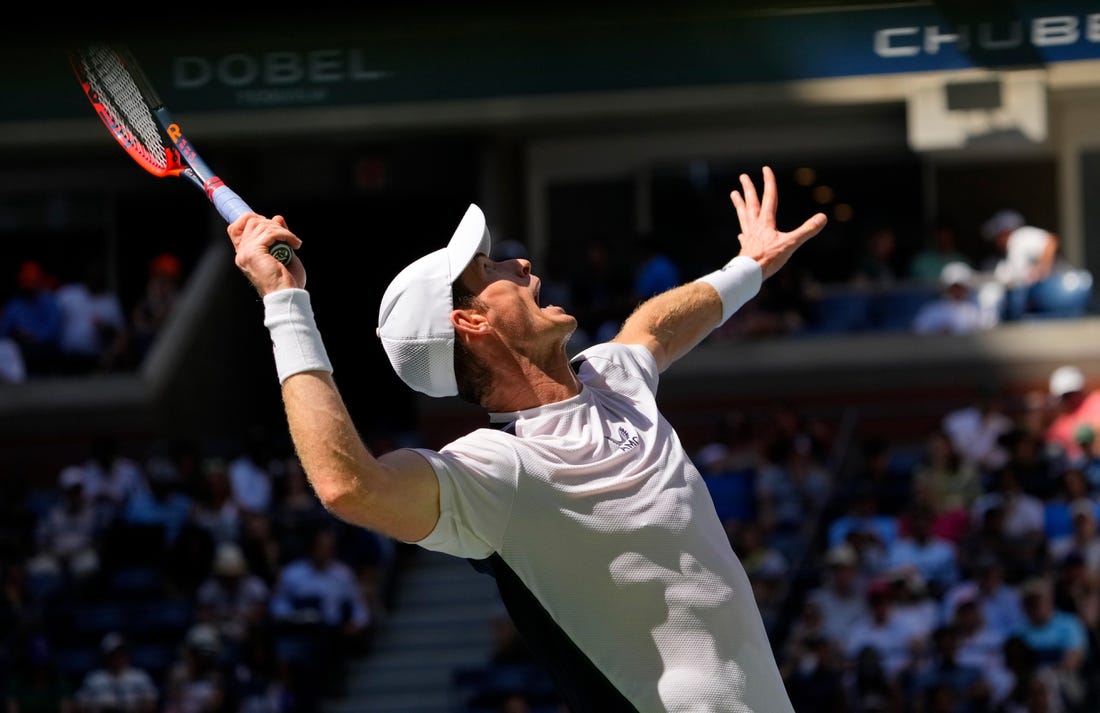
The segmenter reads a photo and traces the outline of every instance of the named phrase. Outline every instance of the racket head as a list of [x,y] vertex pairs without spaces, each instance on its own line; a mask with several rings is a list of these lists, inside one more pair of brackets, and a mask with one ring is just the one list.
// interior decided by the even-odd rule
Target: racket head
[[104,43],[94,43],[74,48],[69,53],[69,61],[87,97],[101,120],[122,148],[145,170],[158,177],[177,177],[187,170],[177,151],[167,140],[154,112],[162,103],[138,65],[126,48]]

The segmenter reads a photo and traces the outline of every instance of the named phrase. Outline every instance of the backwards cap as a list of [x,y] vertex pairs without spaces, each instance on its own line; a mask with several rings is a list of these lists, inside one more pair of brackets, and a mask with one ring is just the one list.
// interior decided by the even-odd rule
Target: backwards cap
[[392,366],[400,378],[413,389],[433,397],[453,396],[459,394],[454,371],[454,330],[450,320],[452,309],[452,284],[478,253],[491,254],[491,240],[482,210],[471,203],[447,245],[415,261],[402,270],[387,287],[381,302],[377,332]]

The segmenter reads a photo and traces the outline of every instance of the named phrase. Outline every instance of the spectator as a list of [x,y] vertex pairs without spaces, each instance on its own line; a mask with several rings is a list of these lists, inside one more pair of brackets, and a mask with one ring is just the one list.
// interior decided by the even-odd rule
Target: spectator
[[800,435],[792,441],[776,440],[756,475],[755,482],[756,504],[759,522],[763,525],[766,538],[789,556],[795,546],[803,540],[807,528],[812,526],[823,509],[832,485],[830,473],[815,459],[810,438]]
[[943,597],[945,619],[964,601],[970,598],[976,599],[982,619],[991,630],[1006,639],[1024,624],[1024,613],[1019,589],[1005,581],[1005,565],[995,557],[987,555],[976,562],[969,578],[947,591]]
[[987,284],[992,288],[996,288],[995,299],[1000,305],[1001,314],[1007,319],[1016,319],[1023,315],[1027,306],[1027,290],[1031,286],[1050,277],[1054,269],[1059,247],[1059,238],[1052,232],[1026,224],[1024,217],[1015,210],[1001,210],[989,218],[981,227],[982,236],[993,245],[993,253],[984,265],[984,271],[993,279]]
[[832,548],[841,543],[848,543],[857,551],[861,571],[870,576],[878,575],[885,567],[886,553],[898,536],[899,526],[897,516],[884,514],[879,508],[879,502],[873,487],[868,484],[858,484],[848,502],[846,511],[829,524],[827,532],[827,541]]
[[1011,686],[1011,675],[1004,663],[1004,646],[1009,634],[989,626],[984,617],[977,585],[970,583],[956,593],[952,613],[945,621],[955,627],[959,635],[958,662],[984,670],[986,680],[989,684],[991,696],[996,701],[1007,696]]
[[1045,432],[1046,443],[1058,449],[1069,460],[1082,459],[1087,453],[1077,437],[1083,426],[1088,426],[1093,434],[1100,426],[1100,391],[1088,389],[1082,370],[1074,365],[1063,365],[1052,371],[1049,380],[1049,394],[1054,403],[1054,416]]
[[1020,636],[1014,635],[1005,640],[1004,657],[1006,668],[1010,673],[1011,684],[1007,694],[998,704],[995,713],[1062,713],[1067,709],[1061,695],[1059,681],[1054,671],[1048,667],[1041,665],[1037,654]]
[[981,226],[982,237],[991,242],[995,250],[993,272],[997,279],[1007,288],[1033,284],[1048,277],[1054,269],[1059,247],[1058,236],[1047,230],[1027,225],[1025,219],[1019,212],[1010,209],[998,211]]
[[900,710],[902,697],[894,676],[890,675],[884,665],[883,657],[879,650],[870,645],[864,645],[854,656],[850,656],[852,671],[849,696],[852,706],[852,713],[889,713]]
[[781,670],[794,709],[802,713],[846,713],[850,712],[844,681],[845,662],[834,645],[822,636],[810,635],[799,639],[783,663]]
[[1054,607],[1059,610],[1076,614],[1080,619],[1088,635],[1090,645],[1096,641],[1095,632],[1100,621],[1100,585],[1095,578],[1090,575],[1085,566],[1084,559],[1080,553],[1074,551],[1069,553],[1055,563],[1053,589]]
[[[889,572],[883,579],[889,584],[894,616],[911,631],[920,632],[920,645],[925,644],[938,625],[942,624],[940,608],[940,603],[920,574],[912,568],[903,568]],[[914,653],[923,654],[923,649]]]
[[192,522],[209,533],[214,543],[237,542],[241,534],[242,526],[240,509],[232,494],[232,489],[226,461],[220,458],[212,457],[204,460],[201,467],[202,481],[196,497],[192,514]]
[[336,557],[337,530],[330,526],[317,527],[312,536],[308,556],[288,562],[279,573],[270,604],[270,612],[276,621],[292,623],[303,621],[321,622],[334,636],[335,642],[342,653],[354,653],[362,650],[371,622],[371,613],[352,569]]
[[144,472],[136,461],[122,454],[117,438],[111,434],[102,434],[92,439],[89,456],[84,464],[86,493],[92,500],[100,514],[100,523],[109,523],[119,515],[127,502],[137,493],[146,491],[148,487]]
[[926,437],[922,457],[915,467],[913,474],[914,500],[928,504],[935,514],[934,532],[957,543],[969,528],[969,508],[982,491],[981,475],[974,464],[961,458],[943,429],[938,427],[931,430]]
[[829,548],[824,560],[827,569],[822,582],[807,593],[806,599],[824,613],[823,633],[835,646],[841,646],[854,625],[869,613],[866,591],[866,583],[859,569],[859,556],[854,547],[846,543],[841,543]]
[[145,670],[131,664],[128,644],[120,634],[112,631],[103,637],[100,648],[103,658],[103,664],[86,675],[75,695],[78,713],[155,713],[159,704],[159,692],[150,674]]
[[851,281],[854,286],[873,288],[882,288],[894,286],[899,280],[901,275],[898,265],[898,240],[894,228],[888,225],[874,225],[866,235],[863,252]]
[[1057,498],[1064,482],[1063,475],[1066,462],[1045,446],[1043,436],[1020,427],[1016,427],[1001,437],[1001,443],[1008,453],[1009,458],[1002,470],[1010,470],[1019,484],[1022,490],[1042,501]]
[[1048,538],[1047,543],[1048,560],[1052,562],[1063,562],[1068,555],[1075,554],[1081,558],[1081,564],[1090,579],[1100,583],[1100,530],[1097,517],[1097,503],[1086,497],[1078,497],[1069,504],[1071,520],[1071,531],[1064,535],[1058,535]]
[[940,695],[949,695],[954,705],[944,708],[925,709],[947,713],[979,713],[987,709],[991,696],[991,687],[981,668],[959,659],[960,633],[951,623],[936,628],[932,635],[932,649],[930,658],[908,672],[906,691],[911,700],[928,699],[928,693],[936,692]]
[[[329,515],[320,502],[312,488],[298,458],[293,456],[285,459],[283,468],[284,473],[279,491],[276,496],[272,510],[271,517],[273,530],[278,540],[280,550],[284,557],[295,557],[304,556],[309,534],[315,527],[329,520]],[[371,450],[376,454],[380,450]]]
[[59,340],[64,372],[74,374],[111,371],[121,365],[127,350],[128,326],[119,295],[108,287],[102,262],[94,261],[88,264],[84,279],[74,279],[61,285],[55,293],[62,312],[62,327]]
[[994,488],[976,499],[972,509],[979,514],[986,508],[995,504],[1003,509],[1003,533],[1008,539],[1012,547],[1019,553],[1017,557],[1035,562],[1040,562],[1045,551],[1045,504],[1042,499],[1024,490],[1017,472],[1011,463],[992,474],[995,481]]
[[911,326],[914,333],[923,335],[928,334],[970,334],[994,326],[999,318],[995,311],[983,309],[973,294],[971,285],[972,269],[963,262],[954,262],[946,265],[941,272],[940,281],[942,291],[940,296],[922,305],[915,315]]
[[847,634],[844,645],[844,651],[849,658],[856,659],[865,648],[871,648],[877,653],[888,681],[893,685],[903,668],[910,664],[911,657],[922,649],[930,632],[918,629],[895,615],[890,583],[884,579],[870,582],[867,591],[869,614],[855,624]]
[[189,628],[180,656],[169,669],[166,684],[165,704],[162,709],[163,713],[229,713],[227,681],[220,665],[221,641],[217,629],[210,624],[200,623]]
[[938,595],[956,583],[959,576],[955,543],[938,536],[933,532],[934,514],[927,506],[917,505],[910,510],[906,519],[908,530],[902,533],[887,549],[887,567],[891,570],[911,570],[920,576]]
[[131,316],[133,360],[140,364],[156,339],[168,322],[173,313],[180,294],[182,282],[182,271],[179,259],[171,253],[160,253],[149,262],[145,288],[134,307]]
[[987,387],[974,403],[947,412],[940,423],[963,462],[972,463],[983,472],[1002,467],[1008,460],[1009,454],[1000,442],[1000,438],[1015,428],[1015,422],[1008,412],[1003,394]]
[[83,471],[79,466],[68,466],[62,470],[59,479],[61,498],[48,509],[36,524],[37,555],[28,562],[28,569],[56,571],[69,582],[79,586],[89,582],[98,572],[101,566],[98,551],[100,530],[95,509],[85,494],[85,483]]
[[291,672],[280,662],[270,627],[249,631],[244,639],[228,680],[230,693],[229,697],[237,706],[237,713],[296,713],[308,710],[297,690]]
[[757,604],[760,609],[766,627],[770,628],[775,623],[786,592],[786,581],[790,568],[788,559],[781,550],[769,544],[762,526],[756,522],[744,522],[731,526],[732,532],[731,542],[734,551],[740,558],[750,580]]
[[265,581],[249,571],[243,552],[235,543],[223,542],[217,547],[210,575],[199,587],[195,596],[197,611],[196,619],[215,626],[222,640],[231,645],[239,647],[251,630],[263,626],[267,621],[270,590]]
[[269,513],[272,505],[273,495],[273,476],[270,470],[271,459],[265,433],[256,428],[251,428],[246,434],[243,448],[228,464],[228,473],[234,499],[242,511],[253,513]]
[[941,280],[942,274],[946,264],[957,263],[969,267],[969,259],[958,249],[959,235],[957,225],[951,220],[942,217],[936,221],[932,230],[931,241],[915,254],[909,265],[909,277],[916,281],[931,284]]
[[157,456],[149,459],[146,465],[147,487],[134,493],[126,502],[120,516],[123,523],[134,525],[153,525],[163,529],[166,547],[173,547],[191,518],[192,508],[192,499],[182,491],[182,487],[175,464],[169,459]]
[[1046,576],[1039,576],[1026,581],[1020,588],[1026,618],[1023,626],[1016,632],[1037,654],[1039,667],[1047,668],[1055,673],[1061,694],[1072,711],[1082,702],[1085,694],[1085,682],[1082,669],[1089,654],[1087,632],[1081,619],[1077,614],[1059,610],[1055,607],[1052,583]]
[[49,276],[38,262],[26,259],[20,266],[16,280],[16,291],[6,302],[0,315],[0,339],[9,339],[15,342],[29,376],[52,375],[57,371],[60,354],[60,341],[62,326],[62,311]]

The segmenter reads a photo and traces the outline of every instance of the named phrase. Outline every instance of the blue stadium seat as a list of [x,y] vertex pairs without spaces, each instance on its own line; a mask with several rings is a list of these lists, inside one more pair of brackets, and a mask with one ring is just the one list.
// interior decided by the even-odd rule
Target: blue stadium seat
[[1069,505],[1063,502],[1053,501],[1045,503],[1044,509],[1044,532],[1047,538],[1051,539],[1067,535],[1072,532],[1072,517]]
[[865,291],[855,290],[840,290],[827,292],[819,297],[816,301],[812,318],[804,331],[805,334],[836,334],[861,332],[870,326],[870,297]]
[[1079,317],[1088,313],[1092,296],[1093,279],[1089,270],[1075,269],[1056,273],[1049,278],[1033,285],[1028,289],[1026,306],[1023,317],[1028,319],[1037,318],[1063,319]]
[[880,291],[871,298],[869,313],[869,327],[876,331],[909,331],[917,314],[922,307],[938,297],[939,291],[936,287],[925,285],[900,285]]

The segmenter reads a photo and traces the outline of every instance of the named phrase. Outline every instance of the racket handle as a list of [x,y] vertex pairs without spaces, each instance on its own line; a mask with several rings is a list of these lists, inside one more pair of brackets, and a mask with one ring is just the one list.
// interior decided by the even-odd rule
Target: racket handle
[[[209,194],[212,202],[219,213],[227,223],[231,223],[242,215],[253,211],[242,198],[223,184]],[[270,246],[269,251],[272,256],[282,264],[287,265],[293,259],[294,253],[287,243],[280,241]]]

